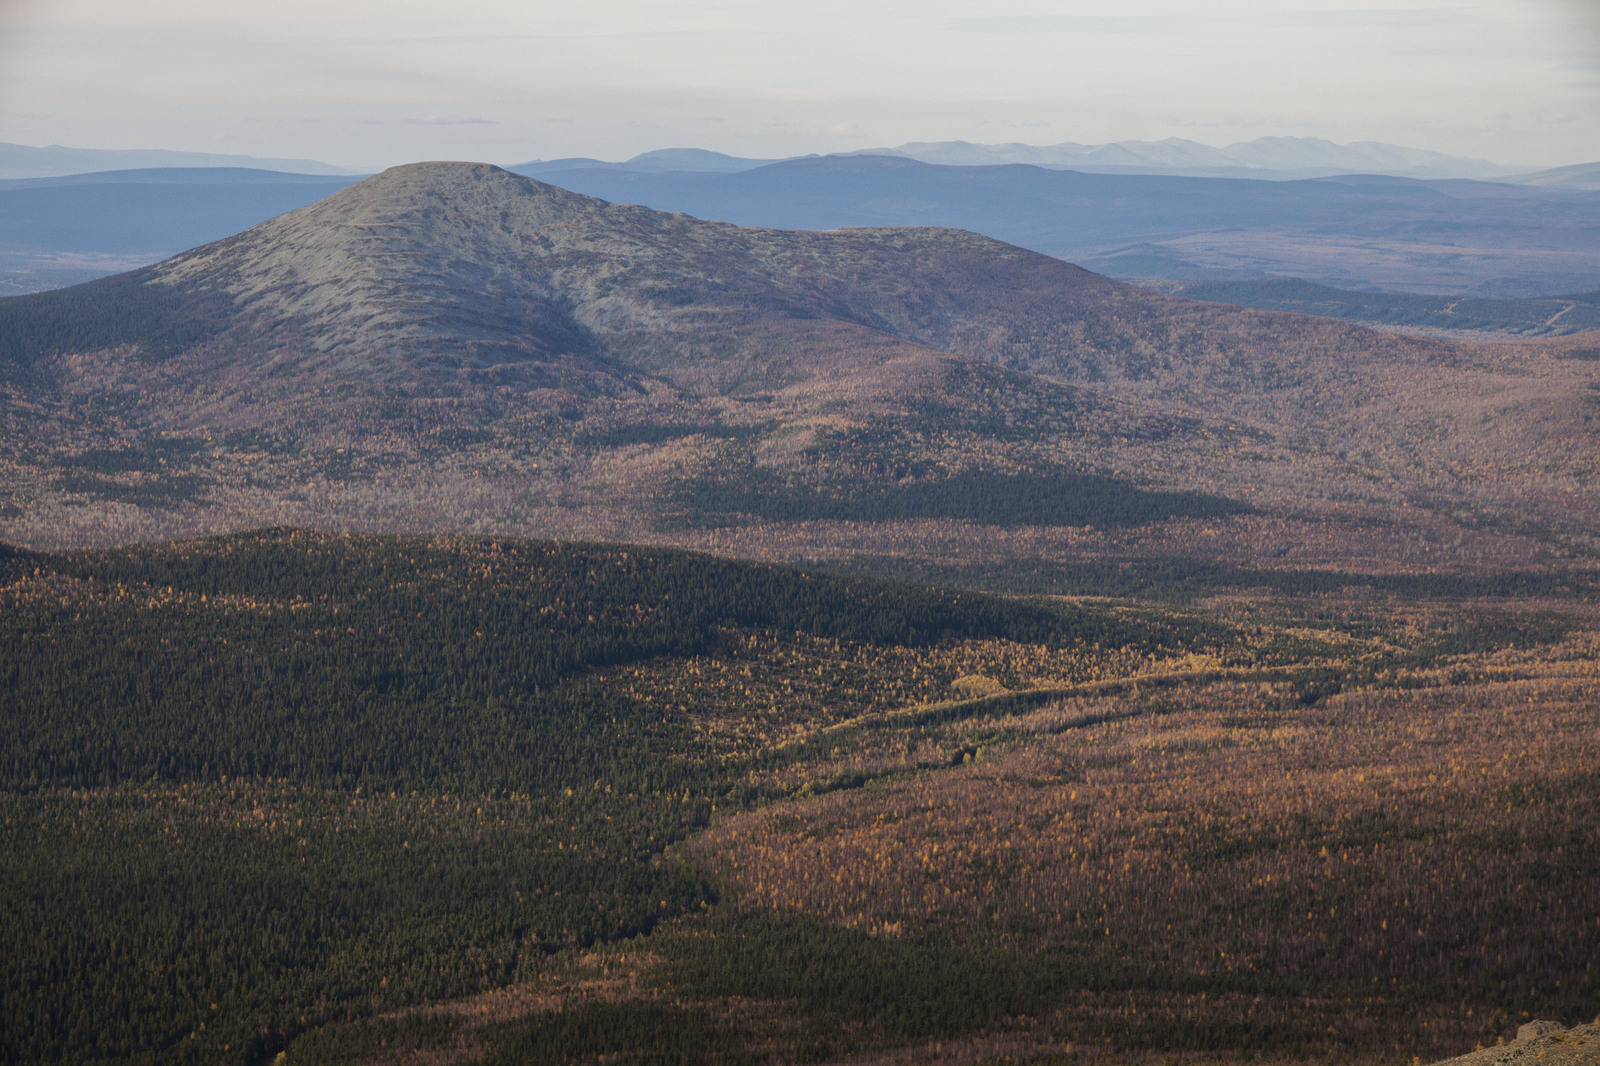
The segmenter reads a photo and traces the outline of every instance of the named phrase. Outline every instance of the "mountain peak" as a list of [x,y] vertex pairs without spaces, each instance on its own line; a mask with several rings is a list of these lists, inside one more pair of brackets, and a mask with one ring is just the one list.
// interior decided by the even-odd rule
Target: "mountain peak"
[[[550,318],[538,285],[529,285],[527,266],[539,248],[551,242],[540,235],[554,224],[606,208],[603,202],[555,188],[484,163],[443,161],[396,166],[301,210],[274,218],[241,234],[159,263],[154,271],[157,281],[227,293],[255,321],[292,322],[316,350],[510,341],[515,320],[541,322]],[[561,348],[577,345],[569,322],[555,331]]]
[[[496,380],[540,381],[574,372],[590,382],[619,381],[640,370],[673,378],[697,393],[772,357],[799,362],[847,343],[863,351],[902,341],[993,360],[1018,347],[1080,347],[1086,321],[1109,316],[1114,331],[1121,304],[1162,300],[1051,258],[957,229],[906,228],[807,232],[740,227],[586,197],[483,163],[440,161],[397,166],[306,207],[108,283],[128,308],[113,318],[144,322],[149,328],[84,330],[81,351],[124,346],[185,352],[187,381],[209,380],[232,393],[263,387],[285,397],[325,389],[456,388],[439,375],[495,367]],[[1050,335],[1050,341],[1012,339],[1016,321],[1038,318],[1032,328]]]
[[[703,345],[721,330],[745,331],[752,322],[839,320],[945,347],[954,309],[991,284],[995,270],[1051,275],[1054,294],[1114,285],[1070,265],[960,230],[911,229],[799,232],[739,227],[590,198],[482,163],[430,162],[397,167],[226,240],[180,255],[151,269],[157,283],[228,296],[258,335],[274,333],[302,351],[333,353],[347,367],[391,366],[417,358],[459,365],[488,366],[650,348],[661,353]],[[929,332],[914,326],[896,290],[928,263],[945,263],[946,279],[922,278],[915,287],[927,287]],[[959,289],[936,296],[932,291],[948,284]]]
[[283,218],[368,213],[374,216],[398,216],[429,203],[463,212],[462,221],[472,221],[472,213],[500,202],[533,199],[570,205],[594,200],[527,178],[487,163],[467,161],[427,161],[394,166],[353,185],[320,202]]

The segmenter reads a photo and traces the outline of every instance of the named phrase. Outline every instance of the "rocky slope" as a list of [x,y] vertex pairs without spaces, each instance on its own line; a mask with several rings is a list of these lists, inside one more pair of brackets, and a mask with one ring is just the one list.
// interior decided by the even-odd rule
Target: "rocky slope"
[[[784,528],[731,551],[792,557],[852,541],[851,553],[947,552],[970,526],[1080,529],[1038,552],[1211,553],[1253,565],[1289,550],[1301,563],[1387,569],[1548,557],[1552,544],[1600,530],[1593,444],[1595,363],[1582,336],[1540,347],[1472,347],[1378,333],[1331,320],[1207,304],[1141,290],[994,240],[951,229],[872,229],[806,232],[743,228],[591,199],[478,163],[434,163],[395,168],[308,207],[136,273],[0,303],[0,461],[6,468],[0,536],[37,544],[95,542],[277,523],[680,538],[690,529]],[[1020,507],[928,502],[967,491],[1034,500]],[[1149,527],[1141,547],[1114,546],[1081,530]],[[1127,489],[1108,511],[1036,502],[1104,496],[1107,484]],[[1543,541],[1497,541],[1531,522]]]
[[143,289],[168,289],[191,302],[224,293],[233,303],[219,322],[235,333],[248,324],[252,346],[340,353],[338,365],[375,370],[398,355],[476,366],[599,355],[678,372],[734,330],[740,355],[786,345],[752,327],[777,324],[804,332],[812,322],[844,323],[938,349],[1055,377],[1132,381],[1172,375],[1217,386],[1239,384],[1237,363],[1283,347],[1289,332],[1367,359],[1418,361],[1440,357],[1441,349],[1308,318],[1297,321],[1163,297],[1000,242],[961,231],[911,228],[804,232],[744,228],[595,200],[480,164],[436,163],[399,167],[237,236],[167,260],[142,277]]
[[1600,1022],[1567,1028],[1555,1021],[1532,1021],[1521,1026],[1514,1041],[1446,1060],[1436,1066],[1534,1066],[1590,1066],[1600,1062]]

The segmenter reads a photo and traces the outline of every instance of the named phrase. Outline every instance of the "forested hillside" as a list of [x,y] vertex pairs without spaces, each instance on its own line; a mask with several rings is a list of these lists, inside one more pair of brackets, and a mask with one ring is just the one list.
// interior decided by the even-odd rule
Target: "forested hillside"
[[874,1060],[925,1047],[931,1060],[1332,1059],[1375,1063],[1489,1042],[1524,1009],[1570,1017],[1600,993],[1593,957],[1600,861],[1590,835],[1600,791],[1592,723],[1598,619],[1581,591],[1478,601],[1469,617],[1423,590],[1326,590],[1177,607],[1125,601],[1022,600],[631,546],[449,537],[365,537],[276,530],[206,540],[56,554],[0,549],[0,1062],[520,1062],[760,1063]]
[[[751,633],[837,649],[925,649],[966,642],[1035,645],[1090,668],[1117,648],[1158,655],[1220,639],[1215,626],[1173,623],[635,548],[521,542],[354,538],[285,532],[60,557],[8,550],[0,561],[0,785],[4,790],[4,1061],[254,1061],[309,1023],[499,985],[548,951],[634,934],[716,898],[706,879],[661,854],[720,805],[738,807],[790,789],[749,777],[797,758],[783,749],[718,753],[697,737],[690,690],[648,698],[603,678],[607,667],[687,661]],[[950,670],[934,664],[920,683],[942,692]],[[851,685],[836,714],[869,697]]]

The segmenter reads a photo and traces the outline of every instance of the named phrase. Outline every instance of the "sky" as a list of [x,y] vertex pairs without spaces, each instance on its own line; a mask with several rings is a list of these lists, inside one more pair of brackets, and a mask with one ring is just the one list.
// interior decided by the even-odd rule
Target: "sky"
[[1600,0],[1308,0],[747,0],[727,4],[647,0],[276,0],[268,5],[208,0],[0,0],[0,142],[92,148],[153,148],[313,159],[367,170],[420,159],[476,159],[505,164],[573,156],[619,159],[661,147],[700,147],[763,159],[942,140],[1044,144],[1180,137],[1218,146],[1266,135],[1381,141],[1507,163],[1552,166],[1600,160]]

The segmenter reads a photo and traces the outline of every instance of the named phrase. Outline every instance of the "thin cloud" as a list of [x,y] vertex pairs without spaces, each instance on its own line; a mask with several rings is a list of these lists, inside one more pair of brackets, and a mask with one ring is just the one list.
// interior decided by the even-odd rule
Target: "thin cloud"
[[411,125],[434,126],[457,126],[500,125],[498,121],[479,118],[434,118],[430,119],[410,118],[405,121]]
[[1266,25],[1323,29],[1379,29],[1402,30],[1444,25],[1460,26],[1464,24],[1481,22],[1470,9],[1457,7],[1423,8],[1335,8],[1267,13],[1251,17],[1253,21]]
[[1210,17],[1188,14],[1181,15],[1097,16],[1021,14],[966,17],[953,19],[946,23],[946,29],[959,33],[1027,34],[1046,33],[1077,34],[1081,33],[1142,34],[1180,30],[1216,20]]

